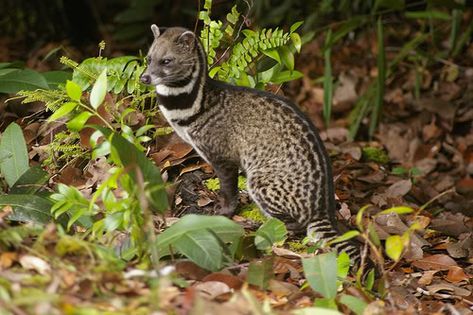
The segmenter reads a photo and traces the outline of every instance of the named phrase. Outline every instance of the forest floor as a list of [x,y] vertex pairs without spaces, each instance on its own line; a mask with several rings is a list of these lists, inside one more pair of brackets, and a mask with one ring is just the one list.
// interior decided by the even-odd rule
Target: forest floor
[[[418,69],[402,63],[386,84],[383,114],[378,130],[371,141],[348,141],[348,113],[376,76],[376,46],[369,35],[334,49],[333,64],[338,83],[334,91],[333,121],[328,129],[322,124],[323,87],[315,80],[323,74],[323,62],[319,40],[305,46],[295,66],[306,75],[302,80],[285,86],[280,92],[297,102],[319,128],[332,160],[339,208],[337,215],[344,224],[353,227],[357,211],[365,205],[371,205],[366,212],[382,241],[391,235],[404,234],[415,221],[420,226],[412,235],[407,249],[397,264],[387,258],[383,268],[387,281],[385,298],[371,296],[354,285],[344,288],[346,292],[363,300],[368,304],[364,314],[473,314],[473,45],[468,46],[457,60],[438,60]],[[48,225],[39,239],[26,237],[19,247],[11,248],[0,247],[0,314],[146,314],[157,308],[161,310],[153,313],[198,314],[248,314],[261,312],[267,303],[276,314],[285,314],[297,308],[312,306],[317,294],[308,287],[302,287],[305,279],[300,260],[305,254],[287,246],[275,247],[267,257],[272,257],[272,273],[266,290],[247,284],[248,261],[242,261],[218,272],[209,272],[186,260],[166,261],[165,265],[174,267],[176,279],[165,277],[160,281],[158,293],[153,287],[152,277],[134,260],[114,269],[107,258],[91,252],[90,245],[79,245],[55,226]],[[197,156],[188,145],[173,135],[156,139],[148,154],[156,163],[169,181],[178,183],[173,198],[173,211],[166,216],[166,222],[176,221],[181,214],[201,212],[200,208],[212,209],[217,194],[202,183],[213,176],[212,169]],[[4,130],[10,121],[16,121],[22,128],[27,142],[31,164],[40,164],[44,150],[51,140],[50,130],[42,128],[43,121],[34,115],[43,109],[40,104],[26,105],[4,102],[6,98],[2,96],[0,106],[0,130]],[[76,164],[67,165],[51,180],[50,187],[58,183],[72,184],[87,195],[107,173],[98,161],[93,161],[85,168]],[[37,69],[49,69],[39,61],[51,48],[52,44],[30,53],[27,63]],[[406,215],[393,214],[378,216],[374,214],[393,206],[408,206],[416,211]],[[11,226],[6,219],[9,209],[0,209],[0,229]],[[237,215],[232,220],[251,228],[247,218]],[[367,139],[364,121],[358,139]],[[242,192],[241,203],[249,203],[248,197]],[[340,311],[348,314],[349,310],[343,306]]]

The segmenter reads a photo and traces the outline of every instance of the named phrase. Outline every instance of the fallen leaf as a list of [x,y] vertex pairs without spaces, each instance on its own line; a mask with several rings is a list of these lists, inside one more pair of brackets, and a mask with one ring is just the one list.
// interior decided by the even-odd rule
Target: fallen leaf
[[438,270],[426,270],[422,275],[420,279],[419,277],[418,284],[423,285],[430,285],[432,282],[434,275],[440,271]]
[[433,284],[426,287],[429,291],[429,293],[433,294],[447,292],[445,293],[450,293],[459,296],[469,296],[471,295],[471,291],[457,286],[446,282],[442,282],[442,283]]
[[186,279],[195,280],[201,280],[206,276],[210,273],[209,272],[190,261],[184,260],[176,263],[175,266],[176,272]]
[[393,184],[386,190],[385,194],[387,197],[396,198],[401,197],[405,195],[410,191],[412,187],[412,183],[410,179],[406,179],[408,180],[401,180]]
[[209,281],[205,282],[199,283],[194,286],[193,287],[205,297],[212,300],[216,298],[221,295],[232,292],[232,290],[226,283],[218,281]]
[[463,268],[456,266],[452,266],[448,269],[448,273],[445,279],[450,282],[455,283],[461,282],[464,281],[468,281],[471,277],[464,272]]
[[425,270],[447,270],[452,266],[458,266],[456,262],[450,257],[448,255],[442,254],[435,254],[437,255],[433,255],[425,257],[416,261],[412,262],[412,265],[420,269]]
[[20,257],[19,261],[23,268],[30,270],[34,270],[40,274],[45,275],[50,273],[51,272],[51,268],[49,264],[49,263],[38,257],[29,255],[25,255],[21,257]]
[[237,290],[241,288],[243,284],[243,281],[239,278],[235,276],[219,272],[215,272],[217,273],[213,273],[206,276],[201,280],[204,282],[213,281],[217,281],[225,283],[228,287],[232,289]]

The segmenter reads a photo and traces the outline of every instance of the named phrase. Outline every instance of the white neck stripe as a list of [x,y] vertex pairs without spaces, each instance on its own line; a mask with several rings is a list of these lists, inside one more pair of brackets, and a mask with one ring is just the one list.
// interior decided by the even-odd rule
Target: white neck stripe
[[155,86],[156,90],[156,93],[163,96],[174,96],[182,94],[190,94],[192,91],[197,81],[200,71],[200,67],[199,65],[192,75],[192,77],[191,81],[184,86],[180,87],[170,87],[163,84],[159,84]]

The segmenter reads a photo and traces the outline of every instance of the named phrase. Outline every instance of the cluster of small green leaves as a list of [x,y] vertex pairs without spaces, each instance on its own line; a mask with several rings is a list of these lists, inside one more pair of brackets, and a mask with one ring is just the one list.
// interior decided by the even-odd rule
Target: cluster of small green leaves
[[[199,17],[203,22],[204,26],[200,37],[208,56],[209,73],[210,77],[244,86],[254,87],[262,89],[269,83],[279,84],[300,78],[302,74],[294,69],[294,52],[300,52],[302,42],[301,37],[295,32],[303,22],[296,22],[290,28],[289,32],[285,32],[280,28],[255,30],[246,29],[235,32],[240,15],[235,5],[226,17],[226,26],[222,21],[210,19],[212,0],[205,0],[204,10],[200,12]],[[218,49],[225,52],[216,60]],[[240,40],[240,32],[245,37]],[[225,47],[229,41],[231,47]]]

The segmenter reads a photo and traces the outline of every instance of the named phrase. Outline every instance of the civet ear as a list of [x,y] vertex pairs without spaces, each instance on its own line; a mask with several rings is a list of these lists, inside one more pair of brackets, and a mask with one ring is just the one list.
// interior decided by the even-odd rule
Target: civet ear
[[160,35],[160,31],[157,25],[156,24],[152,24],[151,27],[151,29],[153,33],[155,38],[158,38]]
[[195,44],[196,39],[194,33],[190,31],[185,31],[178,37],[177,42],[185,47],[189,49],[193,49]]

